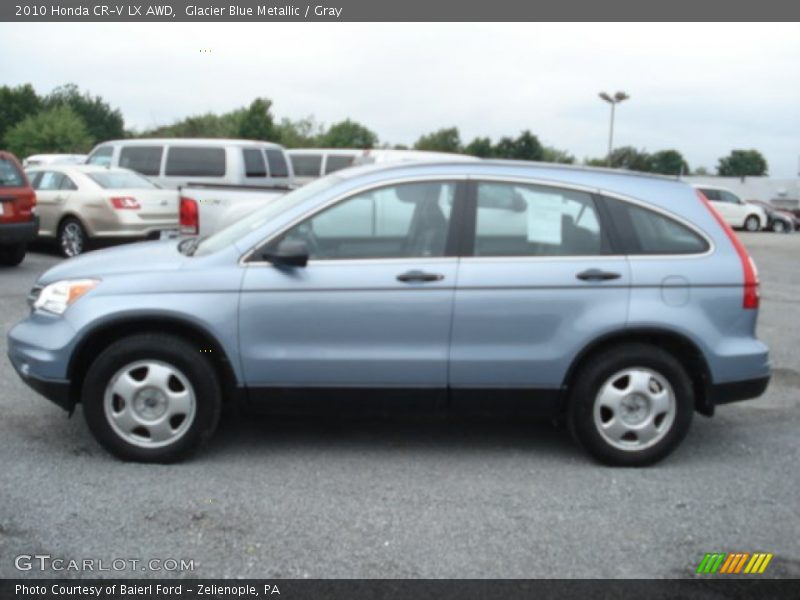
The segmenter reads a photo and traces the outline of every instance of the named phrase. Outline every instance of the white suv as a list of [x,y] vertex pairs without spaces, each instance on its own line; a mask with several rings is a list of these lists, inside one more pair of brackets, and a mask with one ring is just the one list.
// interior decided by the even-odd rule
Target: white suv
[[759,231],[767,225],[768,219],[766,213],[762,207],[744,201],[728,189],[702,184],[693,186],[704,194],[714,207],[731,227],[741,228],[751,232]]

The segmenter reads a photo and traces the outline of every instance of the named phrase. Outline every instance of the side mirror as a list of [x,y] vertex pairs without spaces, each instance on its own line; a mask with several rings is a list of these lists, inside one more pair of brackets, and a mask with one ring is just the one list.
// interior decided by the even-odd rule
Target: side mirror
[[305,267],[308,261],[309,253],[306,242],[299,240],[292,240],[284,239],[278,243],[277,247],[272,247],[265,249],[262,253],[263,258],[277,266]]

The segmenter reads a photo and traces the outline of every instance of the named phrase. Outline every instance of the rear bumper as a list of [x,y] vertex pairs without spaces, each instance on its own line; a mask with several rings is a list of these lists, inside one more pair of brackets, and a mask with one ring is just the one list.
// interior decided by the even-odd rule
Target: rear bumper
[[30,242],[36,239],[39,228],[39,219],[37,215],[32,220],[20,223],[0,223],[0,245],[13,245]]
[[716,384],[711,385],[708,392],[708,399],[713,406],[756,398],[762,395],[767,388],[771,377],[768,375],[763,377],[739,381]]

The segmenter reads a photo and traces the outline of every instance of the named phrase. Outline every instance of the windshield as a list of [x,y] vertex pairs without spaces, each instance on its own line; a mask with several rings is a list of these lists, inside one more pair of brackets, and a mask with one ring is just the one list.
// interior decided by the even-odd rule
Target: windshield
[[105,189],[155,189],[158,187],[145,178],[133,172],[125,171],[110,171],[103,172],[91,172],[86,174],[101,187]]
[[341,182],[343,178],[332,175],[317,180],[287,194],[270,201],[263,207],[251,214],[221,230],[200,242],[195,248],[194,255],[199,256],[213,253],[234,243],[282,213],[295,207],[315,195]]

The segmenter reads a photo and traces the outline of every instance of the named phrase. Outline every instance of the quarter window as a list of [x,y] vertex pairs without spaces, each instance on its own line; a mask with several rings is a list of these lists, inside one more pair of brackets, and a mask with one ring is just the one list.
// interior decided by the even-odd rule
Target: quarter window
[[456,185],[450,181],[403,184],[377,189],[351,197],[297,225],[286,233],[284,238],[304,241],[308,247],[310,259],[368,259],[418,257],[436,257],[444,255]]
[[169,148],[167,157],[166,170],[166,176],[222,177],[226,174],[226,168],[225,149],[214,147],[185,147],[175,146]]
[[262,178],[267,176],[265,159],[260,149],[242,149],[245,166],[245,173],[246,177],[260,177]]
[[37,187],[34,189],[41,191],[51,191],[63,189],[62,184],[64,177],[61,173],[52,171],[44,171],[41,175],[37,183]]
[[160,172],[163,150],[163,146],[129,146],[121,148],[119,160],[119,166],[133,170],[143,175],[158,176]]
[[477,215],[474,254],[478,256],[574,256],[603,254],[605,249],[605,239],[598,219],[595,205],[591,195],[582,192],[522,184],[485,182],[477,184]]
[[322,160],[322,155],[301,154],[303,155],[292,155],[291,158],[293,169],[295,176],[302,177],[319,177],[320,175]]
[[265,150],[271,177],[279,177],[283,178],[289,176],[289,172],[287,162],[284,153],[280,150],[272,149]]
[[686,226],[664,215],[637,205],[613,198],[603,198],[616,228],[621,235],[625,253],[632,255],[695,254],[706,252],[709,247],[707,241]]

